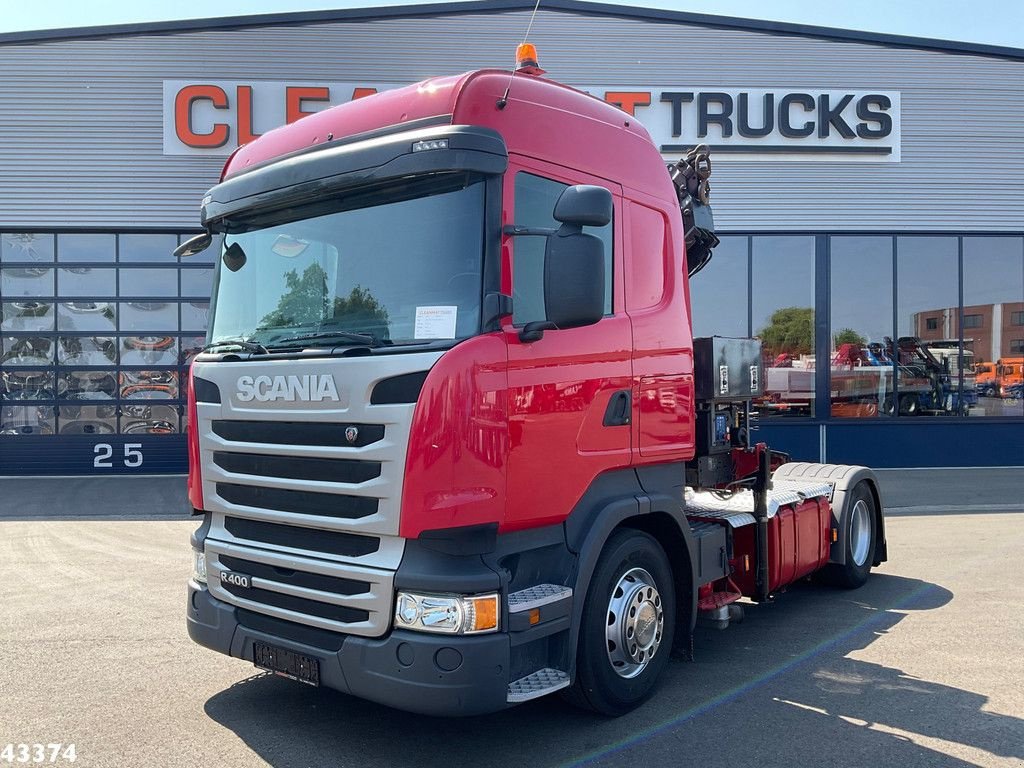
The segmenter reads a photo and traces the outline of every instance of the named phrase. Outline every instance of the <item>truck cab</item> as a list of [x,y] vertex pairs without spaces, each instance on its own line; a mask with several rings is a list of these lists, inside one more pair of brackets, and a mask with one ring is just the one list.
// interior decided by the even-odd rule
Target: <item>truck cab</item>
[[[433,714],[472,714],[499,709],[571,686],[577,702],[611,715],[627,711],[648,697],[674,643],[687,649],[700,604],[728,579],[732,533],[724,520],[688,521],[682,500],[688,475],[721,484],[731,480],[742,411],[697,392],[684,227],[682,170],[671,176],[646,131],[631,116],[587,94],[546,79],[528,62],[515,72],[485,70],[427,81],[335,107],[274,131],[237,150],[201,204],[205,235],[179,249],[183,256],[215,240],[220,248],[206,349],[192,363],[189,385],[189,499],[202,524],[192,538],[195,560],[187,617],[193,640],[280,674],[409,710]],[[830,562],[856,582],[885,557],[880,500],[867,469],[822,480],[789,478],[817,491],[784,502],[815,507],[797,570],[769,576],[767,480],[762,483],[758,539],[765,567],[747,579],[760,596]],[[706,363],[708,377],[760,391],[759,349],[740,345],[750,357]],[[834,522],[824,495],[850,492],[862,510]],[[754,453],[744,430],[745,475],[768,477],[767,455]],[[716,458],[695,466],[700,441],[715,446]]]

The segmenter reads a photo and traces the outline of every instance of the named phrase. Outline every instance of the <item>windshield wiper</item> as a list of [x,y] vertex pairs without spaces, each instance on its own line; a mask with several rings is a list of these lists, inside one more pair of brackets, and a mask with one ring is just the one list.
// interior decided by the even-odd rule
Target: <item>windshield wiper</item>
[[371,334],[342,331],[327,331],[294,336],[278,340],[266,348],[271,349],[277,349],[294,346],[312,341],[324,342],[331,339],[347,341],[372,347],[378,347],[388,343]]
[[261,354],[268,354],[268,349],[260,343],[241,338],[231,338],[218,340],[204,346],[201,351],[205,352],[220,347],[235,346],[252,353]]

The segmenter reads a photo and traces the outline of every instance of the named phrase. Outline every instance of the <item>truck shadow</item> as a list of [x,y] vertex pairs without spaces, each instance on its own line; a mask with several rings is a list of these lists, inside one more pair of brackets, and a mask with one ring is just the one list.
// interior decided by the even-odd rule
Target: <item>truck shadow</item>
[[893,629],[908,612],[933,610],[947,603],[953,595],[942,587],[913,579],[876,573],[860,591],[840,592],[812,583],[800,583],[771,605],[747,605],[747,620],[723,632],[699,629],[695,641],[696,664],[673,661],[655,698],[636,711],[616,720],[589,715],[551,697],[493,715],[461,719],[440,719],[400,712],[328,690],[316,690],[267,675],[255,675],[208,699],[205,713],[240,737],[259,757],[274,766],[356,765],[362,768],[411,765],[445,767],[481,763],[491,766],[554,766],[586,762],[676,764],[683,760],[700,765],[806,766],[840,760],[845,764],[956,766],[974,765],[963,752],[1024,760],[1024,720],[984,711],[986,696],[909,676],[899,669],[848,657]]

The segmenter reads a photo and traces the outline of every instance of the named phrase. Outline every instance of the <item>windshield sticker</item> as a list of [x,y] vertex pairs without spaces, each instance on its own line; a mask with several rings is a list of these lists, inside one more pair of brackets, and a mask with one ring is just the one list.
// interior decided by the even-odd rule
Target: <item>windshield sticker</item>
[[414,339],[454,339],[456,330],[457,306],[429,306],[416,308]]

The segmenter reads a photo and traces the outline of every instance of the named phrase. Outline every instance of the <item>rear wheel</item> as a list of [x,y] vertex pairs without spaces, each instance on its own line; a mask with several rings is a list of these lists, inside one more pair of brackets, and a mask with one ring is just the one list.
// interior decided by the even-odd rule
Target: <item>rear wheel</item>
[[846,499],[847,508],[844,512],[842,521],[845,535],[845,563],[837,563],[829,565],[826,574],[835,585],[845,588],[857,588],[864,584],[867,579],[874,561],[877,513],[874,497],[867,483],[859,482]]
[[674,636],[676,613],[674,581],[670,564],[660,545],[648,534],[634,530],[622,529],[610,537],[596,567],[584,605],[577,656],[576,681],[566,696],[572,703],[611,716],[618,716],[635,708],[653,693],[658,679],[668,662]]

